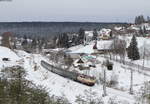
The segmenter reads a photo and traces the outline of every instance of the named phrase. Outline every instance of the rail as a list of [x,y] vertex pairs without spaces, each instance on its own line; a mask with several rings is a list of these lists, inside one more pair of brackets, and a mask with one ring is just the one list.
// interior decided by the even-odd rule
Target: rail
[[[131,66],[134,67],[143,71],[143,70],[146,71],[150,72],[150,68],[148,67],[144,67],[141,65],[137,65],[139,64],[132,63],[128,61],[124,61],[124,64],[129,66],[133,65]],[[113,61],[119,62],[120,64],[121,60],[119,59],[115,60],[117,59],[110,59],[110,58],[106,56],[103,56],[101,57],[108,58]]]

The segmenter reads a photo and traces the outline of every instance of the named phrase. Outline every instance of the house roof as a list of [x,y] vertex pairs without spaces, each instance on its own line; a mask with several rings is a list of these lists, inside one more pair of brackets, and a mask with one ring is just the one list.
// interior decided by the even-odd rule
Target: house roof
[[[95,43],[93,42],[88,45],[84,46],[82,46],[84,45],[76,47],[72,50],[71,51],[70,53],[79,53],[77,54],[82,53],[90,54],[95,52],[94,51],[93,47]],[[97,49],[100,50],[109,50],[111,47],[111,43],[112,45],[113,40],[99,40],[101,41],[97,41]]]
[[82,59],[81,58],[76,62],[79,63],[84,63]]
[[85,31],[85,34],[90,37],[93,37],[93,31]]
[[4,32],[2,35],[2,37],[6,36],[10,37],[11,36],[12,38],[13,34],[14,33],[8,32]]

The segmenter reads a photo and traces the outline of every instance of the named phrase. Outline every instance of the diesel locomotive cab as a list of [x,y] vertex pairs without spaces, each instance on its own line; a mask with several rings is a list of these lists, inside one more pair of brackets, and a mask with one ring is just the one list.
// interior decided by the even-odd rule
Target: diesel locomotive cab
[[96,78],[95,77],[91,77],[86,75],[80,74],[77,78],[78,81],[82,83],[87,85],[92,86],[96,83]]

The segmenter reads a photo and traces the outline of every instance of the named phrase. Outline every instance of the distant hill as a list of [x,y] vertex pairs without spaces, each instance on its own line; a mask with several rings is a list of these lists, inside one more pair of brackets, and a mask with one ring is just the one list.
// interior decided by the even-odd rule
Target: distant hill
[[110,28],[117,25],[117,26],[128,25],[125,23],[102,23],[86,22],[0,22],[0,34],[2,34],[4,32],[12,32],[17,35],[20,36],[26,35],[31,36],[37,35],[40,36],[50,36],[57,35],[64,32],[78,32],[80,28],[82,28],[86,30],[92,30],[96,28],[97,29],[106,28]]

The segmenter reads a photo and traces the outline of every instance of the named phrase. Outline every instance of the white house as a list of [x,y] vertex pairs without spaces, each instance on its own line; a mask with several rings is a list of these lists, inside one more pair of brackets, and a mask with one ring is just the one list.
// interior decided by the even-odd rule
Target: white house
[[78,59],[74,61],[73,66],[75,67],[79,67],[80,70],[86,70],[90,68],[91,67],[95,67],[95,63],[96,59],[94,56],[88,55],[84,55],[82,56]]
[[[100,40],[102,41],[97,41],[93,46],[94,54],[95,53],[101,54],[100,53],[102,54],[106,52],[107,51],[111,51],[111,46],[113,41],[111,40]],[[94,47],[96,47],[96,49],[94,49]],[[95,45],[96,45],[97,46],[95,46]]]
[[111,29],[108,29],[105,28],[101,29],[98,33],[99,37],[98,35],[99,39],[107,40],[110,39],[111,35]]

